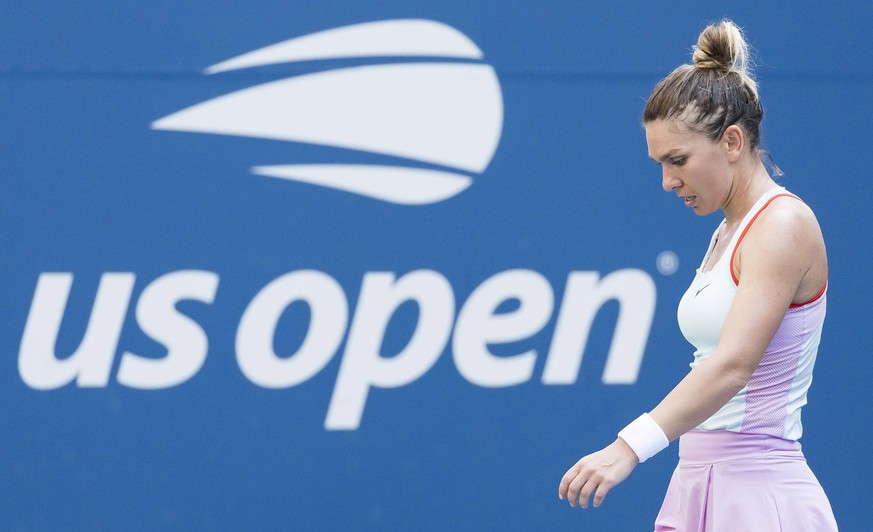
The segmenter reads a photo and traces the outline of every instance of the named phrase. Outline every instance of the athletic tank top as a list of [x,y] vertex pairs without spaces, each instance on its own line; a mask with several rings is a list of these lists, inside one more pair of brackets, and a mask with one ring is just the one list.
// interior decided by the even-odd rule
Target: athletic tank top
[[[790,307],[748,384],[711,417],[699,426],[696,430],[719,430],[768,435],[791,440],[798,440],[802,434],[801,409],[806,402],[826,310],[826,283],[821,292],[808,302]],[[732,265],[737,248],[748,230],[760,213],[777,197],[786,196],[798,199],[779,186],[765,193],[743,219],[718,262],[707,272],[702,271],[712,252],[722,222],[713,234],[709,248],[690,286],[680,301],[677,314],[680,328],[684,336],[696,349],[690,366],[694,368],[712,355],[717,347],[721,330],[736,292],[738,281],[734,276]]]

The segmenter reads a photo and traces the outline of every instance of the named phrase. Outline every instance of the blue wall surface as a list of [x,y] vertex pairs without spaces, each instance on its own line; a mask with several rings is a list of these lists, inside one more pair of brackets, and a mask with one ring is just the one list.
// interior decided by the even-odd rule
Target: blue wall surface
[[650,530],[676,459],[676,444],[641,466],[595,510],[572,509],[555,494],[561,476],[578,458],[610,442],[622,426],[658,402],[688,370],[692,349],[678,331],[674,312],[720,216],[699,218],[661,188],[659,169],[648,159],[640,114],[652,86],[675,66],[690,61],[691,46],[706,23],[728,16],[743,26],[756,53],[757,74],[766,111],[762,141],[786,175],[779,180],[816,210],[827,241],[830,263],[829,310],[800,440],[844,530],[869,530],[873,521],[870,448],[873,333],[869,316],[872,215],[873,9],[870,3],[775,3],[712,8],[702,3],[478,1],[160,2],[2,2],[0,9],[0,317],[0,528],[7,530],[556,530]]

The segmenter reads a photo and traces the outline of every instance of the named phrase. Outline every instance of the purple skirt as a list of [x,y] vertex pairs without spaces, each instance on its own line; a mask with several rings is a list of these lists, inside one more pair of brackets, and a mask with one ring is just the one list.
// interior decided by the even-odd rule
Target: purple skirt
[[655,531],[706,532],[775,532],[779,531],[802,532],[828,532],[837,530],[836,520],[824,491],[808,466],[802,452],[800,443],[764,435],[746,434],[723,431],[692,431],[680,437],[678,465],[674,472],[655,525]]

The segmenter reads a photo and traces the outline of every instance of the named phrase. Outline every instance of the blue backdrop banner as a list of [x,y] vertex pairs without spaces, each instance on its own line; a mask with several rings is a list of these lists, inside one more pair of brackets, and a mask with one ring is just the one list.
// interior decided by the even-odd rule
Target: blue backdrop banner
[[656,81],[690,58],[691,47],[705,24],[728,16],[744,28],[753,47],[764,107],[763,144],[786,174],[779,181],[818,213],[830,254],[829,309],[801,439],[809,462],[828,494],[842,530],[866,530],[873,521],[869,455],[873,336],[866,304],[873,296],[868,282],[872,152],[869,130],[873,107],[873,8],[869,3],[711,6],[686,1],[671,4],[624,2],[168,2],[4,2],[0,11],[0,240],[3,268],[0,331],[0,528],[7,530],[650,530],[677,458],[675,444],[641,466],[596,509],[581,511],[557,499],[558,481],[576,459],[609,443],[621,427],[656,404],[686,373],[694,351],[677,330],[676,307],[721,216],[697,217],[661,185],[661,172],[648,157],[640,114]]

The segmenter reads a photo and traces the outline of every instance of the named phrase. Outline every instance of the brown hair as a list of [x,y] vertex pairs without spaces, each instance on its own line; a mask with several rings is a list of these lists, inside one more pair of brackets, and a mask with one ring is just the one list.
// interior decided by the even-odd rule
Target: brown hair
[[763,109],[758,98],[757,84],[749,72],[749,48],[739,27],[726,19],[706,27],[700,35],[692,55],[693,64],[681,65],[656,85],[647,103],[644,113],[644,123],[659,119],[679,119],[692,130],[700,132],[713,140],[718,140],[729,126],[736,124],[745,132],[750,149],[759,151],[760,127],[763,116]]

